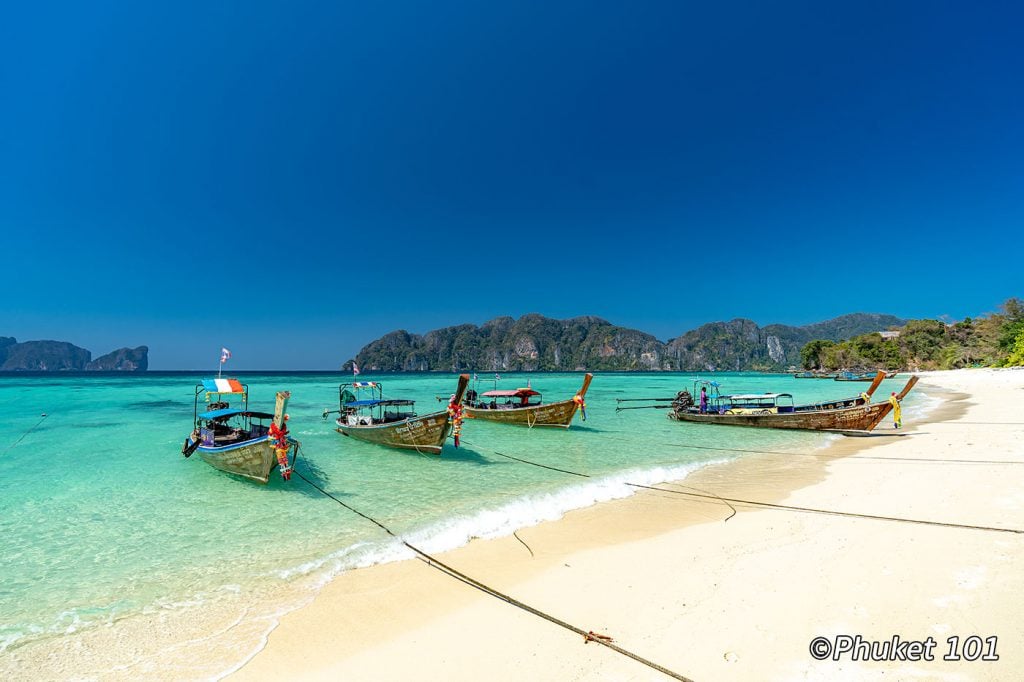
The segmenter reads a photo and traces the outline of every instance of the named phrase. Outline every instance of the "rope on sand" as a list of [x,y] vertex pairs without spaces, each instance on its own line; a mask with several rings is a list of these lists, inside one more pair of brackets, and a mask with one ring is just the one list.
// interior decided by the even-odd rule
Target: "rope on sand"
[[381,522],[351,506],[322,488],[296,470],[294,473],[312,487],[348,510],[372,523],[416,554],[418,558],[429,566],[482,592],[550,622],[583,637],[584,643],[592,641],[681,682],[694,682],[693,680],[673,671],[615,644],[610,637],[585,630],[529,605],[499,591],[444,563],[400,537]]
[[[855,518],[896,522],[971,530],[1020,534],[1024,534],[1024,530],[1007,528],[926,520],[889,516],[789,505],[737,498],[725,497],[706,491],[693,492],[626,482],[627,486],[699,498],[712,499],[725,503],[732,507],[731,503],[754,507]],[[527,464],[586,478],[592,478],[590,475],[556,468],[485,448],[480,448],[497,455]],[[737,512],[733,507],[733,513],[730,518]]]
[[[847,461],[854,460],[873,460],[964,464],[1023,465],[1024,460],[985,460],[934,458],[900,457],[864,455],[852,455],[847,457],[829,458],[831,459]],[[707,446],[682,443],[656,443],[660,446],[700,450],[753,454],[781,455],[792,456],[820,457],[824,456],[824,452],[801,452],[774,450],[764,450]],[[612,437],[606,435],[602,437],[623,442],[636,443],[629,439]]]

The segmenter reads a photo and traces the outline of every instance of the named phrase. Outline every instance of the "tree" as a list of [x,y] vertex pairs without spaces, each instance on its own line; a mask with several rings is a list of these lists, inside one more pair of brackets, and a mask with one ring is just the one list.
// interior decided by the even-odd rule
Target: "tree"
[[1024,320],[1024,301],[1016,297],[1012,297],[1004,302],[1002,306],[1004,315],[1012,322],[1015,322]]
[[1024,328],[1018,334],[1010,353],[1006,361],[1006,366],[1024,366]]
[[836,345],[834,341],[817,339],[809,342],[800,351],[802,366],[806,369],[818,369],[822,367],[824,354],[828,349]]

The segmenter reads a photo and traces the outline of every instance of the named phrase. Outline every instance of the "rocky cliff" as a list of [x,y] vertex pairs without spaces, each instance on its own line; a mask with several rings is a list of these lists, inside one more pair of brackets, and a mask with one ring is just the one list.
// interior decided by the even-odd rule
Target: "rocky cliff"
[[814,338],[837,340],[854,335],[901,325],[904,321],[889,315],[855,314],[801,327],[776,324],[761,327],[747,319],[710,323],[665,343],[641,331],[620,327],[598,317],[580,317],[559,321],[531,313],[520,318],[500,317],[479,326],[469,324],[438,329],[419,336],[400,329],[364,346],[355,359],[364,370],[391,371],[479,371],[670,370],[781,370],[800,363],[800,348]]
[[18,343],[14,337],[0,337],[0,366],[1,368],[7,358],[9,348]]
[[103,370],[145,371],[148,366],[148,347],[142,346],[133,349],[123,348],[101,357],[94,361],[90,351],[67,342],[44,340],[18,343],[14,337],[0,337],[0,371],[64,371]]
[[647,333],[616,326],[598,317],[581,317],[564,320],[555,320],[531,313],[516,320],[510,317],[500,317],[478,326],[468,324],[431,331],[421,336],[401,330],[390,333],[364,347],[355,358],[363,369],[389,371],[453,371],[473,369],[484,371],[596,370],[649,370],[662,369],[663,344]]
[[86,366],[85,370],[110,371],[145,371],[148,367],[148,346],[140,346],[134,349],[126,348],[121,348],[89,362]]
[[665,354],[679,369],[732,371],[745,370],[783,370],[791,366],[801,366],[800,349],[812,339],[825,339],[835,341],[866,333],[902,326],[906,321],[890,315],[856,313],[805,326],[773,324],[762,327],[748,319],[735,319],[729,322],[708,323],[668,342]]

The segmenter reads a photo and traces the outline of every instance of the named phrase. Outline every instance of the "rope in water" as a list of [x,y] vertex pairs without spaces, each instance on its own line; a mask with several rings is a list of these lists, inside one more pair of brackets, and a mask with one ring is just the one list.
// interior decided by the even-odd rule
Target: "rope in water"
[[441,561],[403,539],[381,522],[353,507],[325,490],[295,469],[294,474],[318,491],[353,513],[375,525],[387,534],[399,541],[428,565],[480,591],[577,634],[583,637],[585,643],[592,641],[597,643],[681,682],[694,682],[693,680],[660,665],[613,643],[610,638],[578,627],[518,600],[493,588]]
[[43,413],[39,421],[22,434],[19,438],[7,447],[0,455],[1,456],[6,455],[11,450],[15,448],[26,437],[46,420],[48,416],[48,413]]
[[[653,490],[698,498],[713,499],[727,503],[733,503],[755,507],[865,519],[879,520],[924,525],[1006,533],[1024,534],[1024,530],[986,526],[926,520],[842,511],[765,502],[761,501],[727,497],[705,492],[690,492],[626,482],[631,487]],[[587,474],[560,469],[471,444],[467,442],[466,444],[512,460],[585,478],[593,478]]]

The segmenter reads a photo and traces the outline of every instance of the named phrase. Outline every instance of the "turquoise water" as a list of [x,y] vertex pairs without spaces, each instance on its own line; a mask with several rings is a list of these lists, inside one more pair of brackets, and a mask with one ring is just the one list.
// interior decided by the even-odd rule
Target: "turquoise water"
[[[208,642],[240,660],[252,653],[279,614],[307,600],[324,581],[343,570],[408,556],[407,552],[370,523],[350,513],[297,478],[285,483],[276,471],[265,487],[214,470],[196,457],[182,458],[180,445],[191,428],[193,387],[200,375],[0,377],[0,576],[0,669],[15,669],[48,647],[65,648],[75,637],[131,637],[132,628],[147,631],[146,646],[130,655],[165,661],[170,647],[153,628],[188,621],[191,636],[200,640],[226,618],[233,625]],[[689,443],[723,447],[808,450],[828,440],[821,434],[715,427],[671,422],[662,409],[615,412],[616,398],[666,396],[691,386],[692,374],[598,374],[587,397],[587,422],[576,420],[570,431],[520,428],[467,420],[461,449],[448,444],[440,457],[391,450],[339,436],[321,416],[324,407],[336,408],[339,375],[245,375],[253,409],[271,409],[275,390],[291,389],[290,428],[303,447],[298,470],[334,495],[431,551],[456,547],[475,537],[493,537],[558,516],[569,510],[632,493],[622,482],[650,483],[680,479],[699,466],[736,455],[677,447]],[[792,391],[800,402],[857,393],[867,385],[794,379],[787,375],[715,374],[724,392]],[[434,399],[454,391],[455,375],[421,374],[372,377],[384,381],[385,397],[415,398],[420,414],[444,407]],[[582,380],[578,374],[542,374],[528,377],[547,401],[571,398]],[[495,450],[593,476],[586,480],[504,459]],[[500,384],[506,389],[526,384],[526,376],[507,374]],[[215,676],[224,670],[182,670],[183,676]],[[899,377],[882,385],[879,396],[903,386]]]

